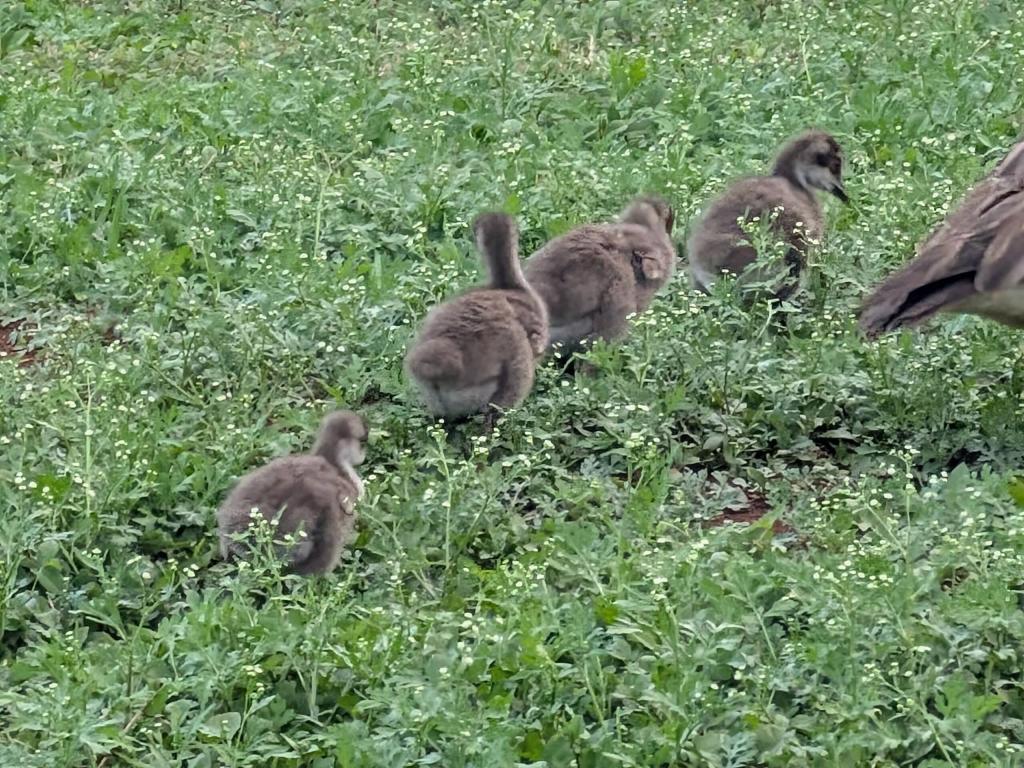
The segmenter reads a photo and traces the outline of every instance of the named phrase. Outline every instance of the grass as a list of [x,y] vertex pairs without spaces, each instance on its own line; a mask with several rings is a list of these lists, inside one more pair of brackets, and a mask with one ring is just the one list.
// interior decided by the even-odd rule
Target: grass
[[[973,318],[945,318],[924,331],[868,344],[855,331],[854,307],[1019,135],[1023,103],[1013,74],[1024,69],[1024,14],[1013,1],[868,0],[861,3],[624,0],[606,3],[109,0],[20,0],[0,8],[0,547],[0,763],[21,766],[714,766],[1017,766],[1024,757],[1024,615],[1019,604],[1023,555],[1024,365],[1019,334]],[[780,331],[762,306],[744,310],[727,292],[696,296],[680,274],[622,346],[594,350],[595,378],[573,378],[547,363],[531,398],[489,437],[465,424],[450,438],[423,413],[400,370],[407,339],[428,306],[479,275],[467,228],[474,213],[495,206],[518,214],[525,253],[576,223],[610,217],[634,193],[659,190],[675,204],[682,244],[687,220],[733,176],[765,167],[779,141],[810,124],[832,130],[846,149],[851,207],[828,203],[829,231],[808,288]],[[212,512],[237,476],[270,457],[309,446],[320,413],[339,404],[365,412],[375,428],[356,546],[334,576],[295,584],[265,560],[238,571],[217,561]],[[751,526],[705,525],[754,511],[769,513]]]

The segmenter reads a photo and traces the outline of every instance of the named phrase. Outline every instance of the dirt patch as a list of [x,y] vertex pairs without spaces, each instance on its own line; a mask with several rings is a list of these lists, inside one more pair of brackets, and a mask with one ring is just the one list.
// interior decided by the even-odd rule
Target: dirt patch
[[[746,499],[745,505],[736,508],[727,510],[703,523],[703,527],[708,528],[719,527],[730,523],[753,524],[770,512],[771,508],[763,494],[757,491],[749,489],[742,489]],[[775,520],[772,524],[773,535],[787,535],[796,533],[794,528],[781,520]]]
[[[708,528],[717,527],[732,523],[736,523],[751,524],[756,522],[764,516],[764,512],[748,511],[730,511],[721,514],[705,522],[703,525]],[[772,524],[772,528],[773,534],[778,535],[794,534],[796,530],[781,520],[775,520]]]
[[109,314],[104,315],[102,309],[98,307],[90,306],[85,308],[84,314],[89,323],[98,331],[100,342],[105,348],[122,341],[118,320],[110,318]]
[[28,345],[31,340],[31,333],[26,327],[25,319],[14,321],[5,325],[0,325],[0,358],[14,357],[18,359],[18,367],[27,367],[40,362],[37,350],[28,349]]
[[357,402],[359,407],[371,407],[384,402],[391,403],[398,402],[395,396],[382,390],[376,384],[371,384],[366,389]]
[[116,323],[112,323],[104,328],[101,334],[101,343],[105,346],[110,346],[121,341],[121,335],[118,327]]

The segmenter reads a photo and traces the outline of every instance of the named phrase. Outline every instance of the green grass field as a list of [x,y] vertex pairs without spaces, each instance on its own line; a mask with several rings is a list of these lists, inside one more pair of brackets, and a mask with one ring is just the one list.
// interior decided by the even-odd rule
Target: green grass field
[[[1024,764],[1024,480],[1024,358],[1020,334],[974,318],[946,317],[919,332],[868,343],[855,330],[856,304],[1014,142],[1023,128],[1024,12],[1013,0],[475,2],[266,0],[11,0],[0,9],[0,375],[0,763],[6,766],[289,767],[419,766],[1006,767]],[[845,147],[850,207],[827,201],[829,233],[785,328],[729,295],[697,296],[681,272],[621,346],[595,349],[596,376],[574,378],[547,362],[531,397],[489,436],[468,422],[450,437],[424,413],[400,369],[407,341],[429,305],[480,278],[467,223],[488,207],[518,214],[525,254],[577,223],[610,218],[638,191],[664,193],[677,209],[677,243],[700,206],[736,175],[764,169],[778,143],[809,125],[831,130]],[[213,512],[237,476],[273,456],[308,448],[321,413],[336,406],[359,409],[373,424],[357,544],[330,578],[285,580],[268,559],[240,569],[218,561]],[[726,517],[756,518],[754,526],[708,525]]]

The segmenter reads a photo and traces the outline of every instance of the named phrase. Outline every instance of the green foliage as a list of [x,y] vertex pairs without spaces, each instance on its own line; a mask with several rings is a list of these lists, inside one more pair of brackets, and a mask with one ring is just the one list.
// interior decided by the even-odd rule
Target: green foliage
[[[1012,2],[615,1],[602,3],[151,0],[23,0],[0,8],[0,340],[33,355],[0,357],[0,761],[17,766],[618,766],[1017,766],[1023,741],[1021,570],[1024,368],[1019,334],[972,318],[944,318],[922,332],[864,343],[852,315],[866,289],[898,263],[1020,132],[1024,13]],[[845,147],[850,208],[827,203],[829,227],[804,291],[783,307],[744,306],[725,280],[711,297],[693,294],[680,274],[623,345],[589,353],[597,376],[569,375],[547,362],[531,398],[485,438],[472,422],[447,435],[423,413],[400,371],[406,343],[428,306],[479,276],[467,223],[485,207],[517,213],[525,252],[580,222],[608,218],[634,193],[660,190],[676,205],[679,243],[698,208],[737,174],[763,169],[780,140],[811,124],[831,130]],[[283,576],[270,555],[239,568],[219,563],[212,514],[236,476],[270,457],[309,446],[320,413],[336,405],[361,409],[374,427],[357,543],[333,577],[307,581]],[[750,528],[701,524],[760,505],[771,513]],[[773,519],[796,531],[772,536]]]

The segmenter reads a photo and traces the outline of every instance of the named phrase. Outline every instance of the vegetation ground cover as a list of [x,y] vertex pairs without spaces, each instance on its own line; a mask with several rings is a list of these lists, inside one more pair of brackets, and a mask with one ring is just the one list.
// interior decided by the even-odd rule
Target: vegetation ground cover
[[[1021,133],[1024,10],[1010,0],[817,2],[625,0],[599,3],[150,0],[78,2],[23,0],[0,8],[0,763],[21,766],[907,766],[1017,766],[1024,751],[1022,567],[1024,364],[1019,334],[973,318],[946,318],[924,331],[866,343],[855,330],[854,309],[867,288],[912,253],[914,244]],[[701,297],[679,275],[623,345],[591,353],[597,376],[575,378],[548,362],[530,399],[487,437],[472,423],[448,435],[424,414],[400,370],[410,330],[431,304],[480,275],[467,230],[473,214],[494,206],[518,214],[525,252],[577,223],[611,217],[634,193],[659,190],[675,204],[682,244],[687,220],[733,176],[765,167],[777,143],[810,124],[832,130],[846,149],[851,207],[829,204],[829,229],[807,290],[781,323],[762,306],[744,310],[727,289]],[[320,413],[338,405],[362,410],[374,425],[357,544],[335,576],[293,584],[268,561],[237,569],[218,562],[212,513],[236,476],[272,456],[307,447]],[[723,515],[756,520],[750,527],[722,525]]]

